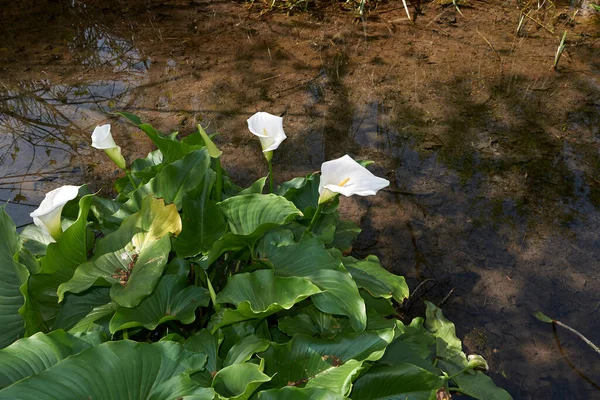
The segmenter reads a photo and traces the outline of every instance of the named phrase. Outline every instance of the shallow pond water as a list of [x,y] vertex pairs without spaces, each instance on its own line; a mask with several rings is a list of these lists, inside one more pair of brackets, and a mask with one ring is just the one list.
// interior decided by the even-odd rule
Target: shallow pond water
[[[444,312],[456,325],[469,353],[482,353],[490,363],[492,377],[517,399],[600,399],[600,358],[565,331],[557,331],[564,357],[558,348],[552,327],[533,319],[532,312],[539,310],[576,328],[593,341],[600,344],[600,68],[599,25],[596,17],[585,8],[571,8],[570,2],[520,5],[529,16],[519,27],[520,13],[516,3],[472,1],[458,14],[454,8],[426,2],[414,25],[407,21],[402,7],[395,3],[384,4],[362,19],[333,7],[310,14],[285,15],[260,12],[263,7],[215,1],[18,1],[0,10],[2,21],[21,20],[20,24],[0,24],[0,197],[19,225],[30,223],[28,214],[48,190],[66,183],[87,184],[110,195],[110,184],[119,173],[106,157],[90,148],[89,136],[95,125],[109,122],[129,162],[153,149],[144,135],[109,113],[121,109],[133,112],[163,131],[191,132],[198,123],[222,134],[216,139],[223,152],[223,164],[234,178],[246,184],[267,173],[257,142],[248,133],[244,121],[259,109],[283,116],[288,139],[274,156],[277,182],[317,170],[323,161],[347,154],[376,162],[372,170],[393,183],[376,197],[342,199],[341,212],[364,228],[353,250],[358,257],[374,252],[389,269],[406,276],[417,297],[444,303]],[[568,30],[567,49],[556,72],[551,68],[562,31]],[[420,313],[418,300],[407,312]]]

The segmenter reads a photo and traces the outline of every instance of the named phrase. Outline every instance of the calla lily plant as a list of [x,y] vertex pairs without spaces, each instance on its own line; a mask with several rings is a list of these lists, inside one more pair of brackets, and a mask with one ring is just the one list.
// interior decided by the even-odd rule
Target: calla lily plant
[[318,217],[327,202],[339,194],[349,197],[353,195],[366,196],[375,195],[379,190],[389,186],[390,182],[383,178],[377,177],[353,159],[348,155],[344,155],[343,157],[325,162],[321,165],[321,174],[319,188],[319,193],[318,206],[308,228],[309,232],[313,228]]
[[284,132],[283,127],[283,118],[278,116],[273,115],[266,112],[258,112],[247,120],[249,131],[260,139],[262,149],[265,157],[268,163],[269,171],[269,182],[270,192],[273,193],[273,182],[272,159],[273,153],[287,137]]
[[269,163],[272,158],[273,153],[287,137],[284,132],[283,127],[283,118],[278,116],[273,115],[266,112],[258,112],[247,120],[249,130],[256,136],[259,137],[265,157]]
[[376,176],[346,154],[344,157],[322,163],[319,190],[319,204],[323,203],[329,200],[339,193],[345,196],[350,196],[354,195],[365,196],[375,195],[379,190],[389,186],[390,182],[387,180]]
[[121,148],[115,142],[111,133],[111,124],[104,124],[106,125],[96,126],[92,134],[92,147],[97,149],[104,150],[114,163],[121,169],[126,169],[126,163],[124,158],[121,153]]
[[64,207],[67,202],[76,198],[80,187],[78,186],[66,185],[48,192],[38,208],[29,215],[33,218],[34,224],[42,229],[46,233],[52,236],[53,240],[57,240],[62,236],[61,219],[61,214]]

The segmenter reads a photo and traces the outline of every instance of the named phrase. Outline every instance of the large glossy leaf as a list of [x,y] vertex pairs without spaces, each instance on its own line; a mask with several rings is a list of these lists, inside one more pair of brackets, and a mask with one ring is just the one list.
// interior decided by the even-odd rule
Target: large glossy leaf
[[262,369],[259,365],[248,363],[236,364],[228,366],[218,371],[213,380],[212,387],[217,393],[225,398],[233,400],[247,400],[262,383],[270,381],[270,377],[262,373]]
[[331,246],[336,248],[343,252],[349,251],[352,247],[352,243],[361,231],[360,227],[351,221],[338,219],[336,223],[336,227],[333,241],[331,244]]
[[251,318],[259,318],[268,316],[283,309],[289,309],[296,303],[321,291],[307,279],[295,277],[275,277],[272,270],[259,270],[251,273],[238,274],[230,277],[225,287],[217,296],[217,303],[229,303],[237,306],[237,312]]
[[207,329],[203,329],[198,332],[186,340],[184,347],[193,352],[202,353],[207,356],[207,360],[205,368],[209,373],[215,373],[221,368],[222,362],[218,355],[219,348],[221,341],[218,334],[212,334]]
[[87,218],[93,195],[86,195],[79,200],[79,212],[77,220],[69,228],[65,230],[59,241],[48,245],[45,256],[42,260],[40,272],[32,275],[29,280],[28,291],[32,300],[29,306],[32,308],[26,311],[31,313],[33,309],[39,313],[48,326],[51,326],[59,310],[57,290],[60,285],[70,279],[79,265],[86,262],[89,250],[92,246],[93,235],[89,232]]
[[224,366],[243,363],[249,360],[254,353],[265,351],[270,345],[270,341],[254,334],[250,334],[231,347],[223,363]]
[[92,312],[93,309],[110,303],[111,299],[109,294],[110,288],[104,287],[93,287],[79,294],[70,293],[66,295],[55,321],[53,329],[63,329],[68,330],[73,327],[85,317]]
[[[459,373],[466,365],[466,360],[463,355],[461,362],[453,361],[455,362],[440,360],[438,367],[450,375],[454,376],[453,380],[460,389],[460,392],[464,394],[480,400],[511,400],[512,398],[508,392],[496,386],[490,377],[479,371],[471,371]],[[455,356],[454,359],[459,358]]]
[[130,199],[113,215],[118,218],[124,218],[140,210],[142,201],[146,196],[151,195],[156,198],[163,198],[166,204],[174,203],[177,209],[181,209],[183,197],[205,181],[205,175],[209,169],[210,159],[206,149],[198,149],[188,154],[183,158],[166,165],[162,169],[158,174],[147,183],[133,192]]
[[432,366],[435,355],[436,338],[423,327],[423,319],[418,317],[412,320],[411,324],[404,327],[404,332],[400,333],[396,339],[388,346],[384,355],[379,362],[391,365],[396,365],[402,363],[410,363],[431,371],[435,371]]
[[283,224],[294,216],[303,214],[293,204],[284,198],[273,194],[266,195],[256,194],[248,194],[230,198],[223,201],[219,205],[227,220],[232,233],[238,235],[250,235],[263,225],[268,224],[272,227]]
[[195,321],[195,310],[199,307],[207,307],[210,297],[207,289],[196,286],[187,286],[187,275],[163,275],[153,292],[140,303],[137,307],[131,308],[120,307],[113,317],[110,323],[111,334],[123,329],[141,326],[149,330],[153,330],[162,323],[173,320],[181,321],[184,325]]
[[312,301],[319,310],[327,313],[344,315],[348,317],[353,328],[357,332],[362,332],[366,327],[367,322],[366,307],[363,298],[361,297],[355,282],[347,272],[328,270],[322,270],[310,275],[308,279],[323,291],[323,292],[312,297]]
[[189,378],[189,374],[199,371],[207,360],[205,355],[184,350],[183,346],[173,342],[160,342],[151,344],[126,341],[120,341],[101,344],[65,359],[34,376],[20,381],[0,391],[0,399],[38,400],[46,397],[50,392],[55,398],[66,399],[76,399],[92,398],[96,400],[129,399],[171,399],[191,394],[197,389],[197,385]]
[[358,332],[365,330],[367,319],[364,301],[360,295],[355,282],[342,266],[340,260],[332,256],[325,248],[320,240],[309,233],[305,234],[300,242],[287,245],[278,244],[273,238],[282,234],[274,231],[273,235],[266,235],[260,247],[261,258],[268,260],[273,266],[276,275],[287,276],[298,276],[305,277],[322,290],[320,294],[313,296],[312,299],[317,308],[324,312],[349,316],[353,328]]
[[280,389],[273,389],[259,392],[258,397],[259,400],[343,400],[348,398],[328,390],[320,388],[300,388],[292,386],[287,386]]
[[107,304],[93,308],[90,312],[76,323],[69,331],[71,333],[84,333],[96,331],[100,331],[109,334],[109,323],[111,318],[119,307],[117,303],[113,301]]
[[174,247],[179,257],[186,257],[195,256],[202,252],[207,252],[218,239],[226,232],[227,224],[224,216],[220,210],[216,202],[210,198],[210,196],[215,179],[215,173],[210,169],[204,176],[204,180],[192,191],[186,194],[183,199],[182,206],[183,211],[182,222],[183,229],[181,233],[174,242]]
[[456,335],[456,330],[454,324],[445,318],[441,309],[430,302],[425,301],[426,309],[426,318],[424,327],[436,337],[436,352],[437,356],[442,358],[451,357],[462,352],[462,344]]
[[0,327],[0,348],[5,347],[20,337],[25,333],[25,323],[23,318],[19,313],[19,309],[25,305],[25,298],[21,290],[21,286],[24,285],[29,274],[26,267],[15,260],[20,250],[21,246],[14,223],[5,211],[5,206],[0,206],[0,213]]
[[8,386],[20,380],[39,373],[54,365],[63,359],[71,355],[76,354],[92,346],[89,339],[84,340],[61,330],[56,330],[48,334],[39,333],[27,338],[23,339],[17,341],[7,348],[0,350],[0,389]]
[[321,339],[299,334],[295,335],[288,343],[282,344],[273,343],[269,349],[262,354],[265,361],[265,373],[272,376],[274,385],[304,384],[321,372],[333,367],[342,365],[350,360],[377,360],[382,356],[386,347],[392,340],[394,336],[394,329],[379,331],[366,331],[360,334],[341,334],[332,339]]
[[170,241],[170,234],[178,234],[181,230],[181,220],[174,205],[165,206],[162,200],[153,198],[149,196],[143,201],[141,210],[125,220],[118,230],[108,235],[97,243],[97,254],[102,254],[94,260],[81,265],[76,271],[73,278],[59,287],[58,292],[61,300],[66,292],[78,293],[89,288],[100,278],[112,284],[111,291],[111,297],[123,307],[134,307],[154,289],[166,265],[171,246]]
[[305,177],[295,178],[282,184],[278,190],[278,194],[286,198],[294,203],[296,207],[304,212],[310,207],[317,209],[319,194],[318,190],[320,179],[320,175],[312,174]]
[[311,305],[300,310],[296,310],[292,315],[279,318],[278,328],[285,333],[290,336],[300,333],[312,336],[317,336],[327,338],[332,338],[349,328],[350,324],[348,318],[336,317],[330,314],[322,312],[313,305]]
[[149,124],[142,123],[141,119],[133,114],[125,112],[116,112],[115,114],[121,115],[139,127],[153,142],[162,153],[165,161],[168,163],[178,160],[195,150],[201,147],[201,146],[190,145],[176,140],[175,135],[165,136]]
[[338,366],[333,366],[319,373],[314,377],[308,381],[305,387],[310,388],[320,388],[327,389],[341,395],[347,396],[350,392],[353,380],[358,376],[362,369],[363,361],[350,360],[343,364]]
[[350,397],[354,399],[369,400],[393,400],[397,399],[410,400],[432,400],[436,398],[436,391],[445,386],[445,380],[437,375],[411,364],[402,363],[392,366],[378,366],[374,367],[364,375],[359,378],[355,383]]
[[343,264],[356,282],[358,286],[365,289],[374,297],[392,298],[400,304],[409,296],[409,290],[404,277],[393,274],[383,268],[380,264],[379,260],[376,256],[370,255],[365,259],[360,261],[352,257],[346,257],[342,259]]
[[274,268],[276,275],[283,276],[294,276],[307,277],[322,270],[326,270],[344,271],[340,260],[332,256],[325,248],[319,239],[309,233],[305,234],[303,238],[300,242],[286,241],[280,240],[286,231],[280,232],[270,232],[261,240],[260,253],[261,258],[270,261]]

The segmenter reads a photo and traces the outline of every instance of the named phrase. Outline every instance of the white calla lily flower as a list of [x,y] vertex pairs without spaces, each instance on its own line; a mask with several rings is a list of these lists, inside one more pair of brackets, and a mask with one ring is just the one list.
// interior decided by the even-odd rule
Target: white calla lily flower
[[111,126],[110,124],[104,124],[106,125],[96,126],[92,134],[92,147],[105,151],[106,153],[117,166],[122,169],[126,168],[125,160],[121,153],[121,149],[115,142],[110,132]]
[[278,148],[279,146],[287,137],[284,132],[283,127],[283,118],[264,112],[258,112],[247,120],[249,130],[256,136],[259,137],[264,154],[268,161],[270,161],[272,157],[272,152]]
[[322,163],[319,190],[319,204],[320,204],[332,198],[338,193],[347,196],[357,195],[364,196],[375,195],[377,191],[386,187],[391,183],[387,180],[376,176],[369,171],[354,160],[349,155],[342,156],[344,157]]
[[33,218],[34,224],[42,229],[46,233],[52,236],[53,239],[57,240],[62,236],[61,219],[61,214],[64,207],[67,202],[77,197],[80,187],[78,186],[66,185],[48,192],[38,208],[29,215]]

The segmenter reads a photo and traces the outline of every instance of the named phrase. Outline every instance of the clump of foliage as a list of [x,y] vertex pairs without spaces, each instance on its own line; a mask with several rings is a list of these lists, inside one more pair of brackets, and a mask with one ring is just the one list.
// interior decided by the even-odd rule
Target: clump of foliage
[[132,114],[122,113],[146,133],[158,148],[143,159],[134,160],[125,178],[115,182],[119,195],[113,201],[90,193],[82,186],[76,199],[68,203],[63,211],[62,232],[56,242],[36,226],[29,226],[19,235],[4,209],[0,208],[0,326],[0,399],[287,399],[448,399],[453,391],[484,400],[511,398],[480,370],[488,368],[481,356],[465,356],[453,325],[434,304],[426,303],[426,317],[405,323],[397,318],[395,308],[410,295],[404,279],[385,270],[374,255],[360,260],[346,254],[360,230],[354,223],[338,218],[338,195],[319,208],[318,199],[319,174],[313,174],[283,183],[274,194],[262,194],[266,178],[259,179],[248,188],[240,188],[222,172],[215,146],[202,130],[179,141],[174,135],[165,136]]

